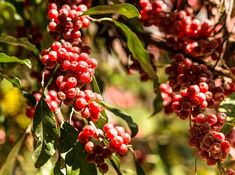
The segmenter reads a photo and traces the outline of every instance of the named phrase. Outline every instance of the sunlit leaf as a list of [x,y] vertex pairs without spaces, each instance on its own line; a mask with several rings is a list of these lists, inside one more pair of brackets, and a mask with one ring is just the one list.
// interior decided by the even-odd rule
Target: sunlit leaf
[[51,157],[55,152],[55,148],[58,137],[58,132],[56,126],[56,122],[50,109],[43,97],[42,97],[38,103],[37,105],[33,122],[33,132],[35,143],[35,150],[33,156],[35,163],[35,167],[38,168],[45,164]]
[[113,14],[120,14],[127,17],[128,18],[140,17],[138,10],[136,7],[130,4],[126,3],[121,3],[123,4],[118,4],[102,5],[98,5],[100,6],[93,7],[87,10],[84,14],[85,15],[96,15]]
[[30,68],[32,67],[31,63],[29,59],[25,59],[23,60],[16,58],[18,57],[13,56],[9,56],[4,53],[0,53],[0,63],[12,63],[14,62],[26,65],[29,69]]

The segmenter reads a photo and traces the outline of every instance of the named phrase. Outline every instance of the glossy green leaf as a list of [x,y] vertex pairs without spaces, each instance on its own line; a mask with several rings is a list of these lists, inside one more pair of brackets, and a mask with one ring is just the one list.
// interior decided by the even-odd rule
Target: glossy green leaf
[[78,132],[74,129],[74,127],[69,124],[70,123],[64,122],[62,126],[61,126],[59,142],[58,147],[59,147],[58,150],[60,150],[61,153],[67,152],[68,151],[73,147],[76,142],[78,136]]
[[56,122],[52,113],[49,107],[43,97],[42,97],[38,103],[37,105],[33,122],[33,132],[35,144],[34,143],[35,150],[33,156],[35,163],[35,167],[38,168],[44,165],[51,157],[55,152],[56,144],[58,137],[58,132],[56,126]]
[[30,68],[32,67],[31,63],[29,59],[23,59],[25,60],[17,59],[19,58],[13,56],[9,56],[4,53],[0,53],[0,63],[12,63],[14,62],[26,65],[29,69]]
[[11,150],[7,157],[5,162],[1,168],[0,171],[0,175],[9,175],[14,174],[13,172],[16,159],[18,154],[20,150],[22,145],[25,138],[25,134],[15,145]]
[[128,27],[124,24],[120,22],[113,20],[112,21],[116,26],[122,30],[125,35],[127,39],[127,44],[128,48],[132,54],[134,59],[136,59],[141,65],[141,66],[145,72],[147,72],[149,76],[153,79],[154,83],[154,84],[158,84],[158,78],[150,62],[149,54],[135,33]]
[[101,5],[94,7],[91,8],[87,10],[84,14],[85,15],[96,15],[113,14],[119,14],[124,16],[128,18],[131,18],[138,17],[139,19],[140,15],[138,9],[134,6],[128,3],[123,3],[121,4],[115,4],[105,5]]
[[73,148],[73,149],[69,151],[66,155],[65,160],[66,164],[72,167],[72,170],[80,169],[80,174],[78,175],[97,175],[97,170],[95,164],[88,163],[86,160],[86,153],[83,147],[80,143],[77,143]]
[[0,36],[0,42],[3,43],[9,44],[15,46],[20,46],[26,49],[35,52],[33,53],[37,53],[39,52],[37,48],[33,44],[29,42],[27,38],[16,38],[12,36],[8,35],[4,33],[3,32]]
[[114,114],[119,117],[126,121],[131,131],[131,136],[134,137],[138,132],[138,126],[133,120],[131,116],[125,113],[119,109],[112,107],[106,104],[102,103],[102,104],[104,107],[106,109]]

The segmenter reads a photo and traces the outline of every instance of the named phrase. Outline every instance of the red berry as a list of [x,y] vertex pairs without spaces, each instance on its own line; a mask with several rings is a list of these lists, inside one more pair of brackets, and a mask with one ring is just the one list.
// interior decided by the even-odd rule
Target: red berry
[[74,77],[69,77],[67,81],[68,86],[69,88],[73,88],[77,86],[77,79]]
[[75,106],[74,106],[76,110],[81,110],[87,105],[87,101],[83,98],[77,98],[75,102]]
[[111,128],[106,132],[106,136],[111,140],[115,137],[118,136],[118,133],[116,129],[115,128]]
[[106,123],[103,127],[103,131],[106,132],[110,131],[109,130],[114,128],[113,124],[109,123]]
[[116,126],[115,128],[117,131],[119,136],[123,136],[121,135],[125,133],[125,129],[124,128],[120,126]]
[[122,144],[118,149],[117,152],[122,155],[126,154],[128,152],[128,148],[126,144]]
[[115,136],[111,141],[110,143],[111,147],[118,149],[123,143],[123,138],[120,136]]
[[84,127],[86,128],[83,129],[84,134],[90,137],[93,136],[94,136],[95,132],[95,130],[92,126],[88,125]]
[[123,143],[126,144],[130,143],[131,139],[130,135],[128,133],[124,133],[121,135],[123,139]]
[[90,141],[86,143],[84,147],[85,151],[89,153],[92,153],[94,148],[94,143]]
[[56,20],[58,17],[58,11],[56,9],[53,9],[49,10],[48,14],[48,18],[51,19],[52,19]]
[[57,61],[57,52],[55,51],[51,51],[50,53],[49,51],[48,57],[49,55],[49,60],[52,61]]
[[87,143],[89,139],[89,135],[88,137],[85,133],[84,135],[84,132],[80,132],[78,136],[79,142],[82,143]]
[[211,114],[207,116],[206,121],[207,122],[211,125],[213,125],[217,123],[217,116],[215,114]]

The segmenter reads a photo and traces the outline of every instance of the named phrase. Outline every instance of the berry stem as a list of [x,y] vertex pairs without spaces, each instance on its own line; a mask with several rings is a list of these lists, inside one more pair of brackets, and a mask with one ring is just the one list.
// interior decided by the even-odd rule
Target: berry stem
[[69,122],[71,125],[72,123],[72,119],[74,111],[74,107],[73,106],[70,113]]

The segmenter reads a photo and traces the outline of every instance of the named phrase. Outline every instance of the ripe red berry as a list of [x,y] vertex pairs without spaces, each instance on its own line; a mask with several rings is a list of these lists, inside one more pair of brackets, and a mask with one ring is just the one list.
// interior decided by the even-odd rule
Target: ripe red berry
[[118,149],[117,152],[122,155],[126,154],[128,152],[128,148],[126,144],[122,144]]
[[83,131],[85,135],[90,137],[94,136],[95,132],[95,130],[92,126],[88,125],[86,126],[85,127]]
[[116,129],[115,128],[111,128],[106,132],[106,136],[111,140],[115,137],[118,136],[118,133]]
[[94,143],[90,141],[86,143],[84,147],[85,151],[89,153],[92,153],[94,148]]
[[123,143],[123,138],[120,136],[115,136],[111,141],[110,143],[111,147],[118,149]]
[[109,130],[114,128],[113,124],[109,123],[106,123],[103,127],[103,131],[106,132],[110,131]]
[[123,139],[123,143],[126,144],[130,143],[131,139],[131,135],[130,137],[129,133],[124,133],[121,135]]
[[74,106],[76,110],[81,110],[88,104],[86,100],[83,98],[77,98],[75,102]]

